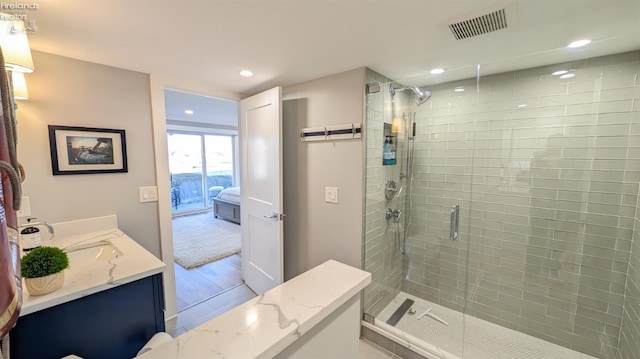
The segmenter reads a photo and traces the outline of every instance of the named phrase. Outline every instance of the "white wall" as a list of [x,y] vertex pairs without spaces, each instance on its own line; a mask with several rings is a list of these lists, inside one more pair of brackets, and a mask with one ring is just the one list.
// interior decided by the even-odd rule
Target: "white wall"
[[[158,209],[157,202],[138,203],[138,187],[156,185],[152,136],[149,79],[149,75],[35,51],[33,55],[36,72],[26,75],[30,96],[29,101],[19,101],[19,108],[17,113],[19,134],[18,157],[26,169],[27,177],[23,185],[24,195],[29,196],[33,215],[42,220],[57,222],[113,214],[117,215],[122,230],[156,256],[160,256]],[[47,124],[120,129],[125,129],[129,173],[53,176],[51,167]]]
[[[363,139],[335,141],[299,142],[299,129],[307,127],[363,122],[363,105],[365,68],[358,69],[283,88],[284,154],[284,209],[287,216],[284,222],[285,260],[285,279],[289,279],[329,259],[333,259],[360,268],[362,264],[363,197]],[[339,204],[325,203],[324,196],[326,186],[339,188]]]

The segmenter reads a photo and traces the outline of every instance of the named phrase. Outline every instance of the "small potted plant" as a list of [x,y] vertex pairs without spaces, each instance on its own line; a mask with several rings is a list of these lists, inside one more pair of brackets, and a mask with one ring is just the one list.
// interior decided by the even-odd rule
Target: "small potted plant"
[[39,247],[33,249],[21,259],[21,273],[25,281],[26,288],[30,295],[35,296],[48,294],[61,288],[64,283],[64,269],[68,268],[69,262],[67,254],[62,250],[56,247]]

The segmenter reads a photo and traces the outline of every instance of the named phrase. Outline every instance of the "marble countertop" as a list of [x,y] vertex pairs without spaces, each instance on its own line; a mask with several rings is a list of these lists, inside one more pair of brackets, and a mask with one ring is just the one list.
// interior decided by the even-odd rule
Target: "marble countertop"
[[55,230],[55,237],[51,240],[43,240],[43,245],[63,248],[75,245],[103,241],[109,241],[118,249],[122,251],[123,255],[110,260],[74,268],[73,261],[65,273],[65,281],[62,288],[52,293],[41,296],[29,296],[23,282],[23,302],[20,317],[28,314],[92,294],[156,274],[164,272],[165,264],[117,228],[117,221],[116,216],[104,216],[99,218],[52,224]]
[[371,282],[371,273],[330,260],[302,274],[218,317],[211,320],[144,354],[139,357],[145,359],[168,358],[272,358],[290,345],[358,293]]

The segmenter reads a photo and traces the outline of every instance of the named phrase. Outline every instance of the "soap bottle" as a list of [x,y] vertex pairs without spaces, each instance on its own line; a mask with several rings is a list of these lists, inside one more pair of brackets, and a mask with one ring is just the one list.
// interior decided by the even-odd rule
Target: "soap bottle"
[[[20,241],[22,249],[26,252],[30,250],[41,246],[42,241],[40,231],[37,227],[33,226],[28,226],[20,231]],[[36,218],[27,218],[27,225]]]
[[383,165],[387,165],[391,164],[390,160],[391,154],[391,141],[390,136],[386,136],[385,141],[383,147]]
[[391,136],[389,136],[389,145],[390,149],[389,160],[389,164],[391,165],[395,165],[396,163],[396,147],[393,141]]

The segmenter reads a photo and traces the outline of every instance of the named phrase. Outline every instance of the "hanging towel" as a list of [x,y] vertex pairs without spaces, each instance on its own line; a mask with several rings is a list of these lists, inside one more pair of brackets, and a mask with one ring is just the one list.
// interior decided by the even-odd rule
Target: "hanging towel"
[[[0,71],[0,103],[2,107],[2,112],[0,130],[0,171],[1,175],[0,188],[0,337],[4,337],[14,326],[18,318],[22,303],[22,285],[20,269],[19,247],[17,243],[18,233],[16,210],[20,208],[21,188],[16,151],[16,125],[13,95],[9,86],[9,80],[4,65]],[[0,48],[0,64],[4,64],[4,58]]]

